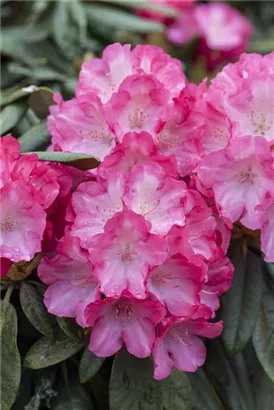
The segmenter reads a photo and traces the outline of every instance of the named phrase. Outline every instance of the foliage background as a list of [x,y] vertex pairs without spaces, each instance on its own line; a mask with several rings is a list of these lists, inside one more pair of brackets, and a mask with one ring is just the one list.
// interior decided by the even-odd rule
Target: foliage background
[[[1,286],[1,399],[2,409],[25,410],[196,410],[272,410],[274,399],[274,265],[264,263],[258,247],[259,234],[245,230],[240,226],[235,226],[230,254],[235,270],[233,287],[222,299],[222,308],[219,313],[220,318],[224,319],[225,329],[221,339],[207,342],[208,358],[204,367],[194,374],[175,372],[166,380],[157,383],[152,377],[152,364],[150,359],[140,360],[130,356],[123,350],[114,358],[102,359],[91,354],[86,347],[88,337],[72,320],[56,318],[46,312],[43,301],[44,286],[38,281],[35,270],[39,257],[31,263],[17,264]],[[72,97],[77,76],[82,62],[100,53],[106,45],[115,41],[134,44],[145,43],[160,45],[168,52],[182,61],[189,80],[198,82],[207,74],[203,60],[193,63],[192,58],[195,42],[183,47],[173,47],[165,40],[164,27],[159,23],[135,16],[132,8],[145,7],[144,3],[125,0],[99,1],[48,1],[44,0],[28,1],[1,0],[2,31],[1,50],[1,135],[10,132],[20,140],[22,152],[45,149],[49,143],[49,136],[46,129],[46,118],[52,99],[52,90],[61,92],[66,99]],[[231,4],[238,8],[251,19],[255,28],[249,51],[265,53],[274,50],[274,3],[259,1],[235,1]],[[155,5],[159,12],[172,17],[175,11]]]

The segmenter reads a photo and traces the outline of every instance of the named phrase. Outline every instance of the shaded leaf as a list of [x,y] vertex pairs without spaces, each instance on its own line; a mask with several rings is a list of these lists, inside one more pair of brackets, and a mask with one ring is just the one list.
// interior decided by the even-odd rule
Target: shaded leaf
[[[64,164],[69,165],[82,170],[86,170],[93,169],[99,166],[100,160],[95,157],[85,154],[78,153],[58,152],[48,152],[38,151],[40,152],[33,152],[37,154],[40,160],[48,161],[53,162],[59,162]],[[28,154],[33,153],[31,152]]]
[[47,125],[46,121],[41,121],[39,124],[35,125],[26,132],[18,139],[20,143],[22,153],[28,152],[40,148],[44,145],[49,143],[50,141],[50,137],[47,131]]
[[155,32],[155,31],[159,32],[164,31],[164,27],[162,24],[152,20],[142,18],[126,12],[121,10],[116,9],[109,7],[98,5],[91,5],[86,7],[90,18],[91,19],[103,24],[104,26],[108,26],[115,29],[142,33]]
[[80,360],[79,367],[79,375],[80,383],[85,383],[93,377],[99,371],[105,360],[105,358],[97,356],[90,351],[88,347],[87,346],[84,350]]
[[132,0],[111,0],[111,2],[121,6],[132,7],[134,6],[135,10],[139,8],[143,10],[153,11],[163,16],[175,18],[178,14],[178,10],[170,6],[170,5],[158,3],[140,2],[134,2],[133,4]]
[[49,114],[49,106],[53,104],[54,104],[53,97],[53,91],[45,87],[39,87],[38,89],[33,92],[32,93],[29,98],[28,102],[29,106],[37,116],[38,117],[42,119],[46,118]]
[[50,316],[45,307],[42,296],[35,287],[31,285],[26,282],[22,282],[20,289],[20,301],[23,311],[28,319],[35,328],[41,333],[46,336],[52,336],[53,333]]
[[76,319],[70,318],[60,317],[56,317],[57,322],[59,326],[66,335],[72,339],[80,339],[84,337],[83,329],[78,326],[75,320]]
[[263,276],[261,258],[249,249],[246,258],[243,254],[240,244],[238,242],[231,257],[231,260],[235,268],[233,283],[232,287],[222,298],[222,317],[224,321],[224,330],[222,336],[226,350],[230,354],[234,354],[241,351],[251,337],[259,311],[262,294],[263,284]]
[[259,316],[257,320],[252,339],[254,348],[259,361],[267,374],[274,384],[274,297],[273,292],[271,292],[269,288],[264,295],[262,304]]
[[167,409],[178,410],[192,410],[192,404],[191,385],[187,375],[183,372],[179,371],[175,369],[170,376],[166,379],[160,382],[163,392],[163,408],[169,410]]
[[78,352],[83,348],[84,344],[84,340],[74,340],[70,338],[66,335],[59,329],[57,329],[53,337],[43,337],[36,342],[29,350],[25,358],[24,365],[29,368],[34,369],[39,369],[47,367],[63,361],[72,356]]
[[251,382],[250,384],[249,376],[243,354],[242,353],[238,353],[238,354],[229,359],[231,366],[237,380],[238,385],[244,398],[245,402],[247,406],[248,410],[254,410],[253,393],[251,387]]
[[52,410],[93,410],[94,408],[91,398],[86,391],[81,385],[75,383],[75,380],[72,385],[72,382],[68,387],[64,386],[57,397],[54,401],[52,405]]
[[163,407],[163,393],[158,382],[152,378],[153,370],[153,366],[150,358],[143,359],[139,359],[131,355],[123,348],[115,357],[110,380],[110,410],[161,410]]
[[1,91],[0,102],[1,100],[1,106],[6,106],[4,105],[10,104],[27,96],[30,93],[24,88],[18,88],[18,86],[16,87],[14,87]]
[[214,388],[209,381],[206,374],[202,368],[193,373],[189,373],[189,377],[191,381],[192,388],[192,392],[193,410],[224,410],[224,407],[218,395]]
[[0,329],[1,343],[1,347],[0,351],[1,355],[1,410],[9,410],[14,402],[19,388],[21,373],[21,364],[20,355],[17,346],[17,317],[15,308],[9,302],[5,301],[1,303],[1,325]]
[[0,116],[0,125],[1,133],[2,135],[6,133],[18,124],[25,114],[28,108],[27,105],[22,102],[23,103],[15,103],[7,106],[1,111]]
[[263,370],[262,369],[257,373],[253,386],[253,390],[255,398],[254,408],[257,410],[258,409],[269,410],[273,410],[274,396],[274,384]]

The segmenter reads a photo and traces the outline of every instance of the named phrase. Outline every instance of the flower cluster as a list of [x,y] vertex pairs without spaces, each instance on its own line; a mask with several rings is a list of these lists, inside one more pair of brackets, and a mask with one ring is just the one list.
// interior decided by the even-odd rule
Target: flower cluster
[[5,276],[13,262],[26,261],[30,261],[36,253],[41,251],[41,245],[47,221],[47,213],[49,208],[59,193],[59,185],[57,176],[55,172],[48,164],[40,162],[36,154],[20,156],[20,145],[18,141],[11,136],[8,135],[1,138],[0,145],[1,154],[0,161],[0,170],[1,180],[0,184],[1,206],[0,215],[1,231],[0,246],[1,268],[1,276]]
[[[198,4],[193,1],[162,0],[162,2],[177,9],[178,15],[175,19],[166,18],[154,12],[141,12],[146,17],[162,21],[167,27],[167,38],[172,43],[181,46],[194,39],[198,39],[197,50],[197,56],[205,56],[208,70],[213,70],[220,64],[226,61],[230,61],[240,56],[247,48],[249,38],[252,33],[252,26],[248,19],[237,10],[224,2],[210,2],[206,4]],[[152,2],[159,3],[159,0],[148,0]]]
[[205,360],[205,346],[199,336],[213,338],[222,332],[222,322],[210,322],[219,306],[219,297],[230,287],[233,267],[225,255],[230,239],[231,226],[218,216],[214,201],[205,200],[196,187],[190,188],[191,174],[201,162],[200,140],[204,131],[204,120],[201,106],[206,87],[205,82],[198,86],[187,83],[179,61],[171,58],[158,47],[138,45],[132,52],[129,45],[112,44],[104,50],[102,59],[94,59],[83,64],[76,90],[76,98],[64,102],[58,93],[55,97],[56,105],[52,107],[48,125],[52,138],[51,149],[92,154],[100,158],[101,166],[75,185],[66,204],[66,223],[64,235],[58,243],[55,254],[43,258],[38,269],[41,280],[49,286],[45,294],[45,304],[50,312],[59,316],[74,317],[82,327],[92,327],[89,349],[99,356],[111,356],[125,344],[129,352],[138,357],[146,357],[153,353],[156,379],[167,377],[173,367],[186,371],[195,371]]

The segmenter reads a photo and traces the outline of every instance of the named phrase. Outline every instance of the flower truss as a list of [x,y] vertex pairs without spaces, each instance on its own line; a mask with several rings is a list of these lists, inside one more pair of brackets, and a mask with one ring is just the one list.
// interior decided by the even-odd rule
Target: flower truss
[[35,155],[20,156],[18,142],[9,136],[3,138],[1,164],[3,209],[1,213],[1,257],[13,262],[30,259],[42,249],[44,255],[38,267],[38,276],[48,286],[43,299],[48,311],[60,317],[74,317],[81,327],[91,329],[89,348],[96,356],[113,356],[124,344],[130,353],[140,358],[152,355],[154,359],[154,378],[166,378],[174,368],[192,372],[204,363],[206,354],[203,338],[215,338],[222,332],[222,322],[214,319],[220,304],[220,296],[230,288],[234,268],[226,255],[234,222],[239,221],[248,228],[261,230],[261,245],[267,261],[274,261],[273,245],[274,179],[273,154],[273,119],[274,55],[242,55],[238,63],[226,66],[207,88],[205,81],[198,85],[188,83],[181,69],[181,64],[158,47],[141,45],[131,50],[130,46],[115,43],[106,48],[101,59],[95,58],[83,64],[76,89],[76,97],[67,102],[57,93],[48,120],[48,129],[52,137],[51,150],[96,155],[102,161],[96,171],[79,171],[67,166],[40,163]]

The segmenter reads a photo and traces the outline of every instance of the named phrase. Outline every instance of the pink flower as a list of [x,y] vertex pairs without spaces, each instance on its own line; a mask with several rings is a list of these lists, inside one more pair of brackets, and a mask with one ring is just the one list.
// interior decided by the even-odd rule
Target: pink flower
[[113,92],[116,92],[119,86],[126,77],[133,74],[132,63],[132,58],[130,50],[131,46],[127,44],[122,46],[120,43],[108,45],[103,52],[102,59],[95,58],[83,64],[79,77],[79,81],[76,88],[76,93],[77,97],[92,92],[98,96],[104,104],[106,102],[111,98]]
[[103,234],[96,235],[90,243],[88,248],[91,259],[95,266],[95,274],[100,283],[100,289],[106,296],[113,297],[119,297],[124,290],[128,290],[135,298],[145,298],[146,294],[145,281],[150,269],[163,263],[167,255],[167,246],[163,238],[149,233],[146,222],[142,216],[138,215],[131,211],[126,211],[116,214],[106,223]]
[[46,223],[46,215],[41,205],[34,198],[30,187],[23,181],[19,180],[6,184],[0,191],[1,202],[0,221],[1,228],[0,249],[0,256],[11,260],[17,262],[22,260],[29,261],[34,257],[35,253],[41,251],[41,243]]
[[12,261],[9,259],[0,257],[0,276],[1,278],[6,276],[8,273],[12,265]]
[[105,357],[110,356],[119,351],[124,343],[128,351],[135,356],[142,358],[149,356],[155,340],[155,327],[162,319],[164,315],[164,308],[159,302],[141,301],[134,299],[129,295],[123,296],[119,299],[108,298],[100,302],[96,302],[88,306],[85,312],[87,323],[93,327],[91,334],[89,348],[95,355]]
[[261,248],[265,255],[264,259],[267,262],[274,262],[274,195],[268,196],[262,204],[258,206],[256,210],[260,212],[262,224],[261,229]]
[[133,75],[126,78],[122,83],[116,93],[114,93],[107,106],[106,113],[108,120],[119,142],[127,132],[135,132],[148,131],[154,138],[157,132],[161,122],[165,120],[169,114],[169,106],[167,105],[168,93],[161,84],[153,75]]
[[104,231],[104,227],[107,221],[117,212],[122,211],[123,207],[122,198],[125,187],[125,182],[123,174],[112,174],[105,183],[100,183],[95,181],[83,182],[72,195],[72,208],[75,215],[75,219],[71,231],[72,236],[76,236],[80,238],[82,246],[86,248],[90,239],[95,235]]
[[115,137],[111,131],[108,124],[105,119],[103,108],[99,98],[94,95],[79,97],[79,102],[76,98],[68,101],[63,101],[61,95],[57,93],[54,97],[56,105],[50,107],[51,114],[48,118],[48,130],[52,136],[52,140],[55,150],[60,150],[68,152],[72,152],[88,154],[95,156],[102,160],[106,155],[110,153],[115,144]]
[[83,327],[87,326],[84,315],[84,311],[87,305],[99,299],[100,299],[99,285],[93,275],[93,268],[91,264],[88,260],[88,253],[80,248],[79,239],[71,237],[68,232],[58,244],[57,249],[57,255],[51,259],[43,257],[38,268],[38,274],[41,280],[49,286],[46,291],[44,297],[44,302],[49,312],[60,317],[76,317],[77,322]]
[[148,133],[143,131],[139,133],[135,132],[126,133],[121,143],[115,148],[111,154],[106,157],[100,166],[99,173],[104,179],[107,179],[109,174],[121,171],[126,174],[130,174],[133,167],[137,164],[157,163],[162,166],[166,173],[173,177],[177,178],[176,162],[174,157],[163,156],[159,151],[153,140],[152,136]]
[[176,255],[169,259],[158,267],[152,270],[149,276],[147,286],[148,291],[164,304],[165,304],[170,314],[183,317],[190,317],[198,310],[200,303],[199,293],[202,288],[203,281],[205,281],[206,271],[206,265],[201,261],[196,265],[192,264],[185,258],[180,255]]
[[128,180],[127,189],[124,197],[124,201],[128,208],[139,214],[143,215],[151,224],[151,232],[160,235],[166,235],[173,225],[183,226],[185,222],[185,218],[180,200],[186,195],[186,184],[182,181],[176,180],[167,176],[161,167],[156,164],[151,164],[141,165],[141,164],[134,167]]
[[239,220],[246,226],[251,229],[258,229],[260,226],[260,222],[255,210],[256,206],[262,203],[267,193],[273,193],[274,188],[273,183],[274,174],[272,158],[267,141],[261,137],[246,136],[238,139],[232,139],[228,149],[213,153],[205,157],[201,165],[198,169],[198,176],[207,188],[212,187],[219,212],[221,216],[227,218],[232,222]]
[[0,184],[0,188],[2,188],[6,182],[10,181],[10,175],[14,165],[20,157],[20,144],[15,138],[10,135],[7,135],[0,138],[0,177],[1,175]]
[[204,319],[190,320],[183,320],[171,318],[159,325],[157,338],[153,349],[154,365],[154,378],[158,380],[165,378],[170,374],[173,368],[176,368],[182,371],[192,372],[196,371],[198,367],[202,366],[206,357],[206,349],[204,344],[198,336],[201,336],[209,338],[215,338],[221,334],[223,327],[222,322],[212,323],[207,323]]
[[170,43],[178,45],[182,45],[186,43],[192,39],[199,34],[199,29],[195,14],[195,7],[182,11],[176,19],[168,26],[167,31],[167,37]]
[[184,88],[186,84],[186,79],[184,74],[182,71],[182,65],[180,61],[174,58],[172,58],[159,47],[148,45],[139,45],[134,48],[132,54],[134,65],[134,69],[137,74],[153,74],[169,92],[171,98],[177,97]]

